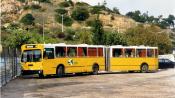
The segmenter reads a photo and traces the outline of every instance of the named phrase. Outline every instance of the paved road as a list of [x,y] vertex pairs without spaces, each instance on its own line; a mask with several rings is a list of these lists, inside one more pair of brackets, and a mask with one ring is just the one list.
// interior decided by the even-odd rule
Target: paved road
[[167,70],[162,70],[155,73],[119,73],[107,74],[95,75],[73,76],[69,76],[62,78],[58,78],[52,77],[44,79],[39,79],[35,77],[21,77],[14,80],[2,88],[1,94],[1,98],[175,98],[175,69],[169,69]]

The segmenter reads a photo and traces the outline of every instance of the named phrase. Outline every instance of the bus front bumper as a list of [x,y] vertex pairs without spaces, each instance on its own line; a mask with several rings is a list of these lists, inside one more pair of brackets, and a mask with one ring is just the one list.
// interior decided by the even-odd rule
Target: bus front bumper
[[39,74],[43,72],[42,70],[22,70],[21,73],[23,75],[28,75],[35,74]]

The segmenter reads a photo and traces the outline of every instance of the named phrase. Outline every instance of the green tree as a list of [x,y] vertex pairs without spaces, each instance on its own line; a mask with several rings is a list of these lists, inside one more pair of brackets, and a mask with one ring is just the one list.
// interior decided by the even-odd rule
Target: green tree
[[68,11],[63,8],[58,8],[60,9],[57,9],[54,11],[58,13],[56,14],[62,15],[63,14],[67,14]]
[[79,21],[83,21],[89,18],[89,12],[87,8],[80,7],[76,7],[78,8],[74,9],[71,15],[71,17],[75,20]]
[[105,32],[105,45],[127,45],[127,43],[126,39],[123,34],[116,32],[111,32],[113,33],[109,32]]
[[173,15],[169,15],[167,19],[166,20],[168,23],[170,27],[171,25],[174,29],[175,22],[174,24],[175,16]]
[[22,18],[20,21],[22,23],[26,25],[33,25],[34,23],[35,18],[34,18],[32,14],[28,13],[30,14],[27,14],[23,17]]
[[140,14],[142,13],[138,10],[133,12],[129,12],[125,15],[133,19],[138,22],[145,23],[147,21],[147,17],[149,17],[144,13],[145,14]]
[[103,25],[101,21],[100,21],[98,17],[94,22],[93,29],[92,27],[93,37],[93,43],[97,45],[103,45],[104,43],[104,34]]
[[69,7],[70,5],[71,4],[67,1],[63,1],[65,2],[62,2],[58,5],[61,7]]
[[20,30],[16,29],[18,30],[13,30],[9,36],[8,38],[4,39],[5,44],[4,42],[5,46],[8,46],[16,48],[16,47],[18,48],[22,47],[20,46],[27,43],[29,43],[29,40],[33,37],[29,35],[31,34],[27,33],[23,33],[25,32],[22,30]]
[[145,27],[142,25],[140,25],[134,28],[128,29],[126,33],[125,34],[127,40],[127,44],[130,45],[140,45],[151,46],[155,46],[159,47],[159,51],[161,55],[162,54],[170,52],[170,51],[172,47],[172,43],[166,32],[159,33],[162,31],[162,30],[156,26],[153,25],[149,27]]
[[75,37],[76,35],[76,39],[77,39],[79,43],[90,44],[92,44],[92,32],[87,30],[81,30],[77,32],[76,31]]
[[113,11],[115,14],[120,14],[119,9],[116,7],[115,8],[114,6]]

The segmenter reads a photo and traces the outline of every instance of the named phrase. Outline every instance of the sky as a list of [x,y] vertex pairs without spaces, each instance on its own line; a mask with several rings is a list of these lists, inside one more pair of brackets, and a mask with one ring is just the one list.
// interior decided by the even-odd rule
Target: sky
[[[106,0],[107,4],[107,8],[108,7],[112,9],[113,7],[117,7],[122,14],[125,14],[130,11],[140,10],[143,13],[148,11],[148,14],[151,15],[156,16],[156,17],[160,15],[163,15],[163,17],[167,17],[170,13],[171,14],[175,16],[175,0]],[[97,2],[102,3],[105,1],[103,0],[77,0],[79,1],[83,1],[89,3],[91,5],[96,5],[99,3]]]

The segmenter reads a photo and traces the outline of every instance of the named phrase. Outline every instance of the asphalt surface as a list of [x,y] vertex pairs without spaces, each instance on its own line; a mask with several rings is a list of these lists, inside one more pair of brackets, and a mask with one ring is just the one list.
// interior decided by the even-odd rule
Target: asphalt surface
[[66,76],[62,78],[57,78],[53,76],[48,77],[44,79],[39,79],[38,77],[34,76],[30,76],[20,77],[14,80],[13,80],[3,87],[1,89],[1,98],[175,98],[175,69],[167,69],[165,70],[161,70],[157,72],[153,73],[125,73],[120,72],[107,74],[93,75],[72,75]]

